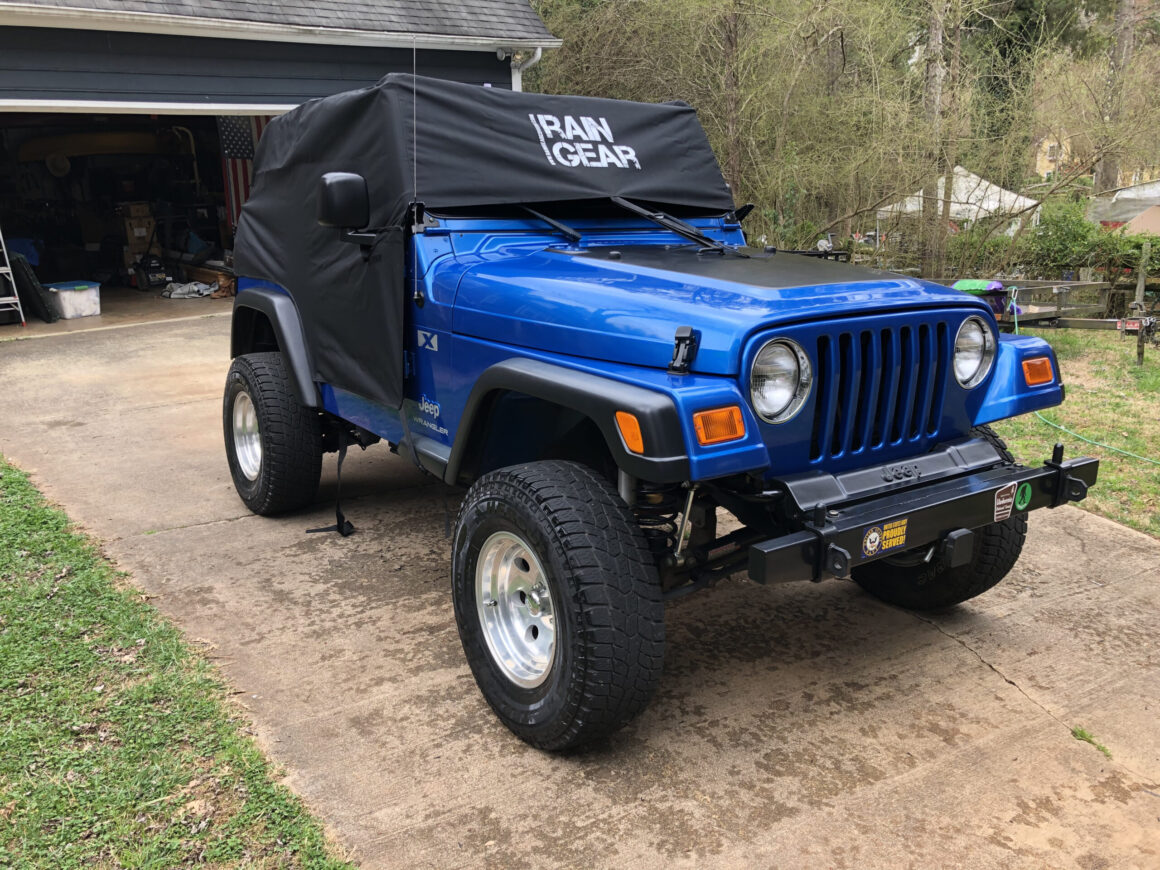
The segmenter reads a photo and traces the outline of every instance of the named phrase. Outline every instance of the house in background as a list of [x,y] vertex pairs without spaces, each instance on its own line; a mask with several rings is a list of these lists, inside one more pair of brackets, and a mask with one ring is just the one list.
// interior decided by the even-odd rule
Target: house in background
[[1126,225],[1154,206],[1160,206],[1160,179],[1129,186],[1092,197],[1088,206],[1087,216],[1089,220],[1109,229],[1113,229]]
[[[1080,163],[1081,160],[1090,160],[1090,155],[1085,157],[1081,149],[1073,147],[1072,139],[1066,131],[1057,131],[1043,136],[1034,143],[1033,173],[1047,182],[1057,177],[1060,172],[1067,172],[1082,175],[1092,175],[1093,166]],[[1121,167],[1117,187],[1123,188],[1149,182],[1160,178],[1160,166],[1134,166],[1126,165]]]
[[1160,205],[1152,205],[1126,223],[1124,227],[1124,232],[1131,235],[1142,234],[1148,234],[1160,236]]
[[0,229],[34,259],[41,280],[91,278],[114,283],[149,250],[169,259],[213,248],[215,258],[230,247],[240,205],[248,193],[252,156],[263,126],[272,117],[307,100],[371,84],[389,72],[412,72],[485,86],[520,89],[522,71],[558,44],[526,0],[325,0],[291,4],[267,0],[0,0]]
[[1062,168],[1067,167],[1071,159],[1071,148],[1066,136],[1050,134],[1037,141],[1035,145],[1034,165],[1033,169],[1034,173],[1045,180],[1050,180],[1056,177]]

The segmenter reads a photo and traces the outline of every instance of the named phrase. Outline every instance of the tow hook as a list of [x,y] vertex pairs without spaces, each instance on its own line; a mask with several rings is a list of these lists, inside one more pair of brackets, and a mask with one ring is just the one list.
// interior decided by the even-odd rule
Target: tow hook
[[1044,465],[1057,471],[1051,507],[1054,508],[1072,501],[1080,501],[1086,497],[1088,489],[1086,482],[1068,474],[1069,466],[1063,462],[1064,450],[1064,444],[1057,442],[1053,448],[1052,460],[1044,462]]
[[828,522],[828,517],[840,515],[838,511],[829,511],[823,503],[818,503],[813,509],[811,518],[803,523],[806,530],[814,534],[817,539],[816,558],[811,578],[812,582],[820,582],[828,573],[838,578],[846,578],[850,576],[851,553],[831,540],[836,531],[835,527]]

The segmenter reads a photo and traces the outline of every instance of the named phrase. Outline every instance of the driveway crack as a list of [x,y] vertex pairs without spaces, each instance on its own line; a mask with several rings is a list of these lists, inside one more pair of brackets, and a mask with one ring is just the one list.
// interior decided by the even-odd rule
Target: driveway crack
[[918,620],[931,626],[969,652],[982,664],[988,668],[1008,684],[1013,687],[1027,700],[1047,715],[1070,731],[1070,726],[1063,720],[1044,705],[1029,694],[1015,681],[1009,677],[995,665],[990,662],[974,648],[960,637],[949,632],[940,624],[933,620],[917,614],[913,614]]
[[230,523],[255,516],[252,512],[232,517],[225,517],[154,529],[138,532],[128,535],[111,537],[106,539],[112,542],[127,540],[135,538],[150,537],[169,532],[189,529],[218,524]]
[[[1029,694],[1015,681],[1010,678],[999,668],[990,662],[962,638],[949,632],[939,623],[916,613],[911,613],[916,619],[934,628],[940,633],[956,643],[973,655],[978,661],[1015,689],[1028,701],[1064,728],[1070,734],[1074,728]],[[1143,790],[1148,791],[1147,787],[1156,785],[1155,779],[1114,758],[1109,758],[1108,763],[1118,767],[1135,777]]]

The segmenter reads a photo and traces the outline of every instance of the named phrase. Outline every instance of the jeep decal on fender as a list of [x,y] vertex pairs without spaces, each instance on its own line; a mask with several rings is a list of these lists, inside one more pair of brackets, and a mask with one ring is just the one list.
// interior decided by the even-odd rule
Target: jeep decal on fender
[[549,164],[570,167],[583,166],[587,168],[642,168],[634,148],[626,145],[616,145],[609,121],[605,118],[566,115],[561,118],[554,115],[529,113],[529,117]]

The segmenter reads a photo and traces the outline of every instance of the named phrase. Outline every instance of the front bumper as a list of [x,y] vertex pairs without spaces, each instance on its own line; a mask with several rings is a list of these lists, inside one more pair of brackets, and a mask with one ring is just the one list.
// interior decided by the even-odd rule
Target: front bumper
[[803,580],[819,580],[827,576],[848,577],[853,569],[878,559],[928,545],[938,548],[931,556],[952,567],[970,562],[973,546],[973,530],[1017,514],[1083,499],[1098,477],[1098,459],[1084,457],[1063,461],[1061,446],[1057,446],[1052,460],[1037,468],[1006,464],[864,500],[828,503],[819,501],[811,506],[805,529],[756,544],[749,549],[749,578],[764,584]]

